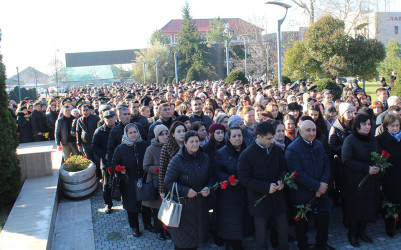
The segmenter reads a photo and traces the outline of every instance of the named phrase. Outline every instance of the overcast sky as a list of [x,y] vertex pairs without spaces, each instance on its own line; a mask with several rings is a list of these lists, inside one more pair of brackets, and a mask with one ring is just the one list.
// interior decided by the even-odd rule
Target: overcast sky
[[[16,74],[16,67],[22,70],[29,65],[45,73],[50,73],[50,61],[54,59],[57,50],[57,57],[64,59],[64,53],[95,51],[146,48],[149,37],[154,30],[162,28],[170,19],[181,19],[181,9],[186,0],[150,0],[146,1],[132,0],[117,0],[111,1],[97,0],[0,0],[0,28],[2,32],[1,52],[9,77]],[[193,18],[214,18],[218,16],[225,18],[240,18],[258,25],[271,32],[276,31],[276,20],[284,15],[285,10],[279,7],[265,5],[266,0],[189,0]],[[291,7],[286,21],[292,20],[296,22],[305,23],[307,19],[303,17],[299,9]],[[401,0],[393,0],[391,11],[401,11]],[[290,3],[290,0],[283,0],[283,2]],[[283,26],[284,30],[291,28]]]

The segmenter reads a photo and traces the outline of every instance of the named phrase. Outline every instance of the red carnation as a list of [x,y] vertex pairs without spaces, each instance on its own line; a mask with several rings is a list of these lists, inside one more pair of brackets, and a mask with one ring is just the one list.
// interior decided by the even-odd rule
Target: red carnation
[[386,150],[382,150],[381,156],[382,154],[382,156],[388,158],[386,159],[390,159],[390,155]]
[[294,170],[291,174],[290,178],[293,179],[295,179],[295,177],[298,173],[295,171]]
[[229,178],[229,181],[231,185],[234,185],[235,183],[235,175],[231,175]]
[[224,182],[220,182],[220,186],[222,190],[223,188],[223,190],[227,188],[227,183],[229,182],[225,181]]
[[165,225],[164,223],[163,226],[164,230],[169,230],[170,228],[170,227]]
[[156,173],[159,173],[160,171],[156,166],[155,169],[154,169]]
[[117,170],[115,171],[122,172],[122,166],[120,165],[116,165],[115,169]]
[[399,217],[397,215],[394,219],[396,222],[399,221]]
[[300,221],[300,217],[296,216],[294,217],[294,221],[299,222]]
[[85,159],[88,157],[85,155],[82,157]]
[[114,173],[115,173],[113,168],[111,167],[109,167],[108,170],[109,175],[114,175]]
[[58,146],[57,149],[58,151],[62,151],[62,146]]

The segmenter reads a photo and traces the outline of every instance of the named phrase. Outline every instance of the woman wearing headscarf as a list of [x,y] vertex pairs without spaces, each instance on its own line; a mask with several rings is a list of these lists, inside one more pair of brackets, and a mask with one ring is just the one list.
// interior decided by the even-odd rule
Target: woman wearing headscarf
[[[143,169],[147,174],[146,183],[153,182],[158,180],[158,176],[160,169],[160,157],[162,146],[166,144],[168,136],[168,129],[165,125],[161,124],[154,127],[155,138],[151,139],[151,145],[147,148],[144,156],[143,165]],[[147,201],[143,201],[142,204],[143,206],[151,208],[152,217],[153,217],[155,231],[159,240],[166,240],[165,232],[160,221],[157,216],[158,216],[158,212],[161,205],[161,199],[159,196],[157,200]]]
[[[131,123],[125,126],[122,142],[115,150],[113,155],[112,164],[113,167],[119,176],[121,181],[120,184],[120,191],[121,191],[123,207],[127,212],[129,224],[133,231],[134,237],[139,237],[141,233],[139,228],[138,215],[141,211],[141,202],[137,200],[135,189],[137,179],[143,176],[143,161],[146,150],[150,143],[143,141],[139,132],[138,128],[135,124]],[[142,213],[142,219],[146,229],[150,230],[152,228],[151,223],[150,213]],[[115,168],[118,166],[125,167],[125,171],[118,171],[119,168]]]
[[225,145],[225,133],[226,129],[225,129],[224,125],[223,125],[219,123],[213,123],[209,128],[209,140],[206,144],[202,146],[203,151],[209,156],[211,163],[217,151]]
[[173,183],[177,184],[178,195],[181,197],[186,197],[182,207],[180,223],[179,227],[175,228],[171,228],[171,239],[176,249],[195,249],[207,240],[209,231],[208,196],[210,192],[209,188],[213,185],[213,179],[210,172],[209,163],[209,158],[200,148],[200,140],[196,131],[189,131],[185,134],[184,145],[172,159],[168,166],[165,178],[165,186],[171,192],[173,192]]
[[[379,198],[379,178],[378,174],[380,170],[371,159],[371,152],[378,152],[378,144],[376,138],[372,136],[371,131],[372,122],[369,116],[364,114],[358,114],[353,121],[353,133],[345,139],[342,149],[342,162],[344,166],[344,178],[346,194],[346,209],[348,218],[350,221],[348,236],[349,243],[354,247],[360,247],[359,239],[365,242],[372,243],[372,239],[367,235],[366,230],[367,222],[374,221],[377,215],[377,202]],[[368,173],[370,175],[364,184],[360,187],[360,183]]]

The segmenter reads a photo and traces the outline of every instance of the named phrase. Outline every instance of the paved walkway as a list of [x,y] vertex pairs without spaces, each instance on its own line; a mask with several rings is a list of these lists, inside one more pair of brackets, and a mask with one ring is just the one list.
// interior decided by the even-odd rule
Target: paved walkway
[[[113,213],[109,215],[104,212],[104,208],[102,195],[100,186],[95,195],[91,197],[91,201],[93,224],[96,249],[173,249],[174,247],[171,240],[165,241],[161,241],[156,238],[154,233],[144,231],[142,236],[138,238],[134,238],[130,229],[126,213],[122,207],[121,202],[114,202]],[[370,223],[367,230],[369,234],[374,240],[374,244],[361,243],[360,249],[401,249],[401,232],[397,231],[396,237],[392,239],[388,237],[385,233],[383,220],[377,220],[377,223]],[[348,244],[347,237],[347,231],[342,225],[341,213],[339,208],[335,208],[331,214],[329,233],[329,244],[337,249],[354,249]],[[252,237],[244,240],[244,245],[246,249],[255,249],[255,242]],[[224,249],[213,244],[211,239],[200,249]],[[312,228],[308,238],[312,243],[314,240],[315,230]],[[290,249],[297,249],[296,243],[290,243]],[[143,229],[142,223],[140,228]]]

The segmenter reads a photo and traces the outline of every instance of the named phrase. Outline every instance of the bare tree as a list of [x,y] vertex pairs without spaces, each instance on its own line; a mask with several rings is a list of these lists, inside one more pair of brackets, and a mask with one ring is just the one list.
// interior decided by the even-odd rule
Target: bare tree
[[310,25],[314,23],[315,19],[315,14],[316,10],[315,9],[317,1],[318,0],[291,0],[291,2],[292,2],[305,11],[309,18],[309,21]]

